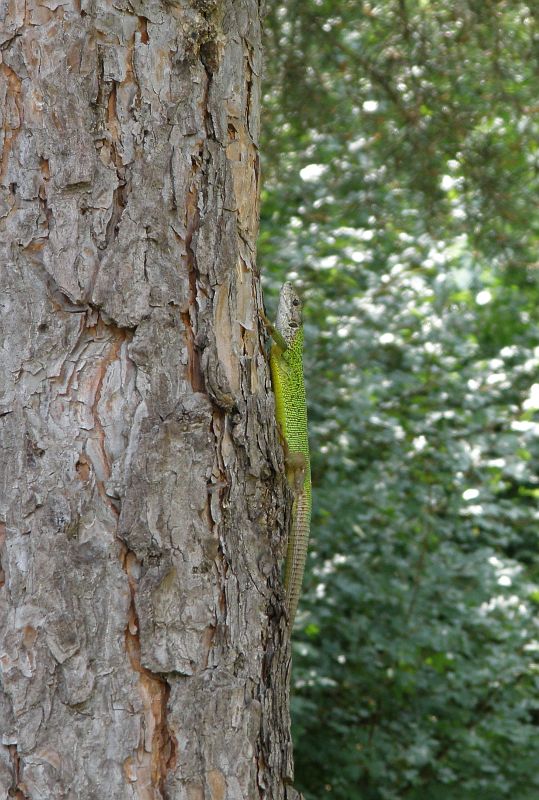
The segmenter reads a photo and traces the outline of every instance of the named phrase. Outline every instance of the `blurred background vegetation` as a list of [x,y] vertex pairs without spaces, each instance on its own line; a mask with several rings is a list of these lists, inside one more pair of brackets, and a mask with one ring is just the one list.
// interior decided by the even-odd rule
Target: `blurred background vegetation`
[[539,226],[539,3],[514,0],[291,0],[269,4],[267,19],[263,158],[264,176],[260,257],[271,312],[280,282],[289,277],[301,287],[306,307],[307,373],[315,505],[308,571],[294,635],[293,710],[297,785],[309,800],[536,800],[539,796],[539,561],[538,520],[539,405],[538,248]]

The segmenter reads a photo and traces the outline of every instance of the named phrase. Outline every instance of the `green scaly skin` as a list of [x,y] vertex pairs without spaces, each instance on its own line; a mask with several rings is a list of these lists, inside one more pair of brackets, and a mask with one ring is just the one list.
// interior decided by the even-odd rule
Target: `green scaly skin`
[[286,282],[281,289],[275,327],[264,319],[274,341],[270,351],[270,366],[276,406],[277,421],[286,443],[286,468],[288,480],[294,492],[294,499],[285,566],[284,583],[290,631],[293,625],[299,599],[305,566],[310,532],[310,523],[312,502],[306,397],[303,368],[303,346],[304,336],[301,303],[291,284]]

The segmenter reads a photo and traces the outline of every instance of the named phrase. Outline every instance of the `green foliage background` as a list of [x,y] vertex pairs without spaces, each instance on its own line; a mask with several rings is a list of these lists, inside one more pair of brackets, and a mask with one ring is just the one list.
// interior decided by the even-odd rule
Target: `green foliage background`
[[539,170],[539,5],[511,0],[393,0],[365,3],[346,0],[295,0],[270,6],[266,24],[264,183],[259,259],[267,282],[269,307],[282,279],[291,278],[302,287],[306,306],[307,368],[315,506],[310,561],[294,638],[293,707],[297,783],[307,799],[372,800],[536,800],[539,795],[539,633],[538,476],[539,445],[538,208]]

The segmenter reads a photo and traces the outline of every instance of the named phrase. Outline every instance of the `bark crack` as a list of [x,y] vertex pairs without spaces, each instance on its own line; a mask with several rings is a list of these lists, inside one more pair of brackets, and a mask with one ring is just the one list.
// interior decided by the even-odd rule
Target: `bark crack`
[[30,800],[24,789],[24,784],[22,780],[20,758],[16,745],[9,745],[8,748],[12,764],[13,774],[13,778],[12,785],[8,793],[10,797],[15,798],[15,800]]
[[139,20],[139,28],[138,28],[140,35],[140,40],[142,44],[148,44],[149,40],[148,27],[147,22],[148,24],[148,19],[140,14],[138,18]]
[[[200,223],[200,212],[198,204],[199,191],[196,182],[196,177],[201,168],[203,161],[203,145],[200,144],[198,153],[191,158],[192,168],[192,184],[187,197],[186,214],[186,233],[185,244],[189,285],[189,305],[193,312],[193,319],[197,317],[195,306],[197,299],[197,264],[195,250],[193,244],[193,238],[198,230]],[[181,314],[186,333],[188,356],[188,377],[194,391],[205,393],[206,389],[201,364],[200,354],[196,345],[196,338],[190,310]]]
[[121,141],[121,125],[117,113],[117,82],[113,80],[107,83],[110,87],[106,103],[106,128],[110,135],[109,148],[110,160],[115,169],[118,184],[113,190],[111,215],[107,225],[104,242],[100,249],[107,250],[117,237],[123,213],[127,205],[128,195],[128,184],[126,178],[126,169],[123,163],[119,149]]
[[1,520],[0,523],[0,590],[5,584],[5,573],[2,562],[1,557],[2,550],[5,543],[6,535],[6,526],[5,521]]
[[158,800],[169,800],[166,785],[168,773],[176,767],[177,742],[168,724],[168,702],[170,694],[170,685],[164,675],[153,672],[142,665],[139,621],[136,609],[136,595],[141,564],[135,553],[122,542],[121,563],[127,577],[130,593],[130,603],[125,634],[126,651],[132,668],[138,675],[138,690],[142,703],[144,716],[141,728],[141,739],[134,757],[129,757],[124,764],[124,774],[133,787],[135,794],[145,800],[149,796],[144,793],[148,786],[159,791],[150,796]]
[[5,102],[8,112],[5,116],[3,126],[5,134],[1,153],[0,164],[0,182],[4,179],[8,168],[9,158],[15,141],[21,131],[21,121],[22,117],[21,102],[20,98],[21,94],[22,80],[13,69],[3,62],[0,66],[0,75],[3,75],[4,80],[7,87],[7,97]]

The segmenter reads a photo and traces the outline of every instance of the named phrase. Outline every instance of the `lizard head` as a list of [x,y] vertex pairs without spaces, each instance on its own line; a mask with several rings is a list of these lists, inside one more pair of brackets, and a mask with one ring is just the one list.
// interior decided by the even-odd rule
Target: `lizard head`
[[300,300],[291,283],[287,282],[283,284],[280,292],[276,323],[276,328],[288,344],[292,342],[302,324],[302,305]]

